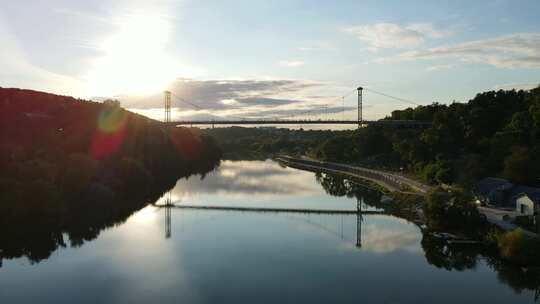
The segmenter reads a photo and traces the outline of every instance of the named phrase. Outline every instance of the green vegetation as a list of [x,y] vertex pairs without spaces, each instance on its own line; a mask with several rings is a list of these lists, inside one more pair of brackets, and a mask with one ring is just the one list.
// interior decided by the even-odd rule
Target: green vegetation
[[[423,130],[397,129],[389,127],[368,127],[360,130],[360,140],[352,140],[355,134],[351,134],[350,142],[357,144],[357,151],[356,159],[366,159],[368,164],[377,165],[384,163],[396,170],[401,167],[429,183],[453,183],[468,187],[472,180],[489,175],[502,175],[517,183],[537,186],[540,182],[540,106],[540,87],[529,91],[493,91],[479,94],[467,103],[453,103],[449,105],[434,104],[393,112],[389,119],[410,119],[433,122],[432,127]],[[317,156],[337,160],[351,160],[350,147],[343,148],[341,153],[336,153],[337,147],[328,148],[329,140],[321,145],[317,152]],[[339,140],[333,140],[331,144],[339,143]]]
[[209,137],[191,130],[180,128],[166,129],[160,123],[124,110],[115,103],[102,104],[61,96],[26,90],[0,88],[0,185],[0,226],[13,228],[0,230],[0,257],[28,256],[34,262],[47,257],[57,246],[65,246],[63,233],[68,233],[71,245],[80,245],[85,241],[96,237],[102,229],[126,219],[131,213],[158,199],[164,192],[173,187],[178,178],[192,174],[204,174],[219,164],[221,153],[214,141]]
[[538,254],[540,251],[540,239],[525,236],[521,229],[515,229],[511,231],[504,232],[497,229],[494,229],[489,236],[488,240],[490,245],[495,249],[502,258],[515,264],[521,266],[536,266],[536,267],[540,266],[540,262],[538,259]]
[[479,213],[468,192],[461,189],[454,188],[451,190],[445,190],[439,186],[428,193],[423,208],[427,226],[429,230],[442,231],[448,231],[469,237],[475,239],[488,245],[484,254],[500,257],[509,262],[515,265],[524,266],[540,266],[540,261],[537,257],[540,252],[540,240],[537,238],[526,237],[520,229],[505,232],[498,228],[487,223]]
[[[539,260],[535,257],[540,251],[538,240],[527,238],[518,230],[505,233],[496,228],[491,228],[486,234],[484,241],[488,242],[490,246],[449,244],[430,235],[429,230],[424,231],[421,243],[427,262],[436,267],[457,271],[463,271],[469,269],[475,269],[482,260],[496,272],[499,280],[513,288],[517,292],[522,292],[527,290],[540,291],[540,275]],[[399,193],[392,194],[393,202],[386,202],[382,200],[382,194],[378,191],[372,189],[370,183],[357,183],[341,177],[325,174],[317,174],[317,180],[329,195],[353,197],[370,207],[383,209],[386,213],[412,221],[416,220],[416,209],[420,208],[423,201],[422,197]],[[431,197],[450,196],[463,197],[463,193],[459,190],[444,193],[443,189],[437,189],[432,192]],[[469,205],[465,209],[470,209]],[[487,225],[485,229],[490,229]]]
[[436,230],[460,232],[465,234],[478,236],[483,234],[482,230],[486,227],[486,223],[481,218],[477,208],[474,204],[469,192],[459,189],[446,190],[440,187],[436,187],[427,194],[423,207],[426,223],[430,229]]
[[268,127],[251,128],[245,127],[230,127],[226,128],[205,129],[201,131],[215,139],[223,150],[225,159],[262,159],[266,158],[270,155],[280,153],[287,153],[293,155],[300,155],[310,151],[313,147],[318,145],[322,140],[342,134],[347,134],[351,132],[347,131],[313,130],[293,130],[280,128]]
[[432,123],[431,127],[423,129],[410,129],[387,126],[369,126],[359,130],[341,131],[312,131],[269,128],[265,129],[231,128],[205,130],[220,142],[227,157],[240,151],[265,155],[274,153],[305,154],[319,159],[360,164],[364,166],[388,169],[398,171],[402,170],[428,183],[435,184],[456,184],[467,189],[475,179],[487,176],[503,176],[516,183],[534,186],[540,186],[540,87],[529,91],[493,91],[481,93],[466,103],[454,103],[446,105],[436,103],[429,105],[395,111],[386,119],[427,121]]

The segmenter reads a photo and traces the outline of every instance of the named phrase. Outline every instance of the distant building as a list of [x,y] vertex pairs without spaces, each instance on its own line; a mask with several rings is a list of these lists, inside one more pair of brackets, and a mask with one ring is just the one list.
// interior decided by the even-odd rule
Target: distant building
[[535,211],[540,210],[540,189],[536,188],[519,185],[515,185],[504,179],[488,177],[481,180],[474,186],[473,192],[479,202],[496,207],[509,208],[514,209],[519,213],[523,215],[533,215]]

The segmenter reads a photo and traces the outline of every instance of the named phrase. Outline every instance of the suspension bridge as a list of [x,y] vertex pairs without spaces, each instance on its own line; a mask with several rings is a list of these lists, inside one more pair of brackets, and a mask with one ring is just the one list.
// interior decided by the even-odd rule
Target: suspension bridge
[[[171,114],[172,98],[197,110],[205,111],[205,109],[199,105],[188,101],[170,91],[164,91],[164,124],[171,126],[191,126],[208,125],[213,127],[216,125],[351,125],[359,128],[372,125],[379,126],[389,126],[411,128],[423,128],[431,126],[431,122],[412,120],[390,120],[386,119],[376,120],[365,120],[363,117],[363,94],[364,90],[409,104],[420,106],[421,104],[412,101],[362,87],[359,87],[354,90],[340,97],[343,103],[342,113],[345,113],[344,101],[346,97],[352,94],[352,92],[357,92],[357,118],[348,120],[344,119],[303,119],[282,117],[273,119],[258,119],[228,118],[193,120],[171,120]],[[304,112],[296,114],[292,117],[305,116],[316,111],[312,109]]]

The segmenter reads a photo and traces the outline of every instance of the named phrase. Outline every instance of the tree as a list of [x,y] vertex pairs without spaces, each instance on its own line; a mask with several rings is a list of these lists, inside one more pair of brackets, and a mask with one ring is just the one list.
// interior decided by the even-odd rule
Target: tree
[[533,158],[528,147],[517,146],[512,149],[512,154],[508,156],[505,160],[504,165],[504,174],[507,178],[516,183],[529,185],[533,185],[538,183],[538,162]]
[[103,101],[103,104],[109,107],[120,107],[120,101],[115,99],[107,99]]
[[478,211],[475,205],[469,192],[462,189],[456,188],[450,190],[446,190],[440,187],[438,187],[428,192],[424,206],[424,212],[429,227],[433,229],[449,229],[456,230],[472,234],[478,234],[484,223],[481,219]]

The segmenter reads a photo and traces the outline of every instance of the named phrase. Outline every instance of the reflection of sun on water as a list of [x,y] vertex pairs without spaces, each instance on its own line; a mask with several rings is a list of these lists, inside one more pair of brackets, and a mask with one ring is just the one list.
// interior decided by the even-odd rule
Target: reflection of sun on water
[[150,224],[156,222],[157,218],[159,214],[159,209],[152,207],[149,206],[139,211],[133,215],[130,219],[133,222],[139,224],[144,224],[142,225]]
[[137,95],[162,92],[180,71],[180,66],[164,51],[169,40],[170,24],[160,16],[144,15],[129,15],[117,22],[120,28],[118,32],[104,41],[99,47],[105,54],[94,62],[92,67],[86,76],[89,94],[95,96],[109,96],[123,94]]

